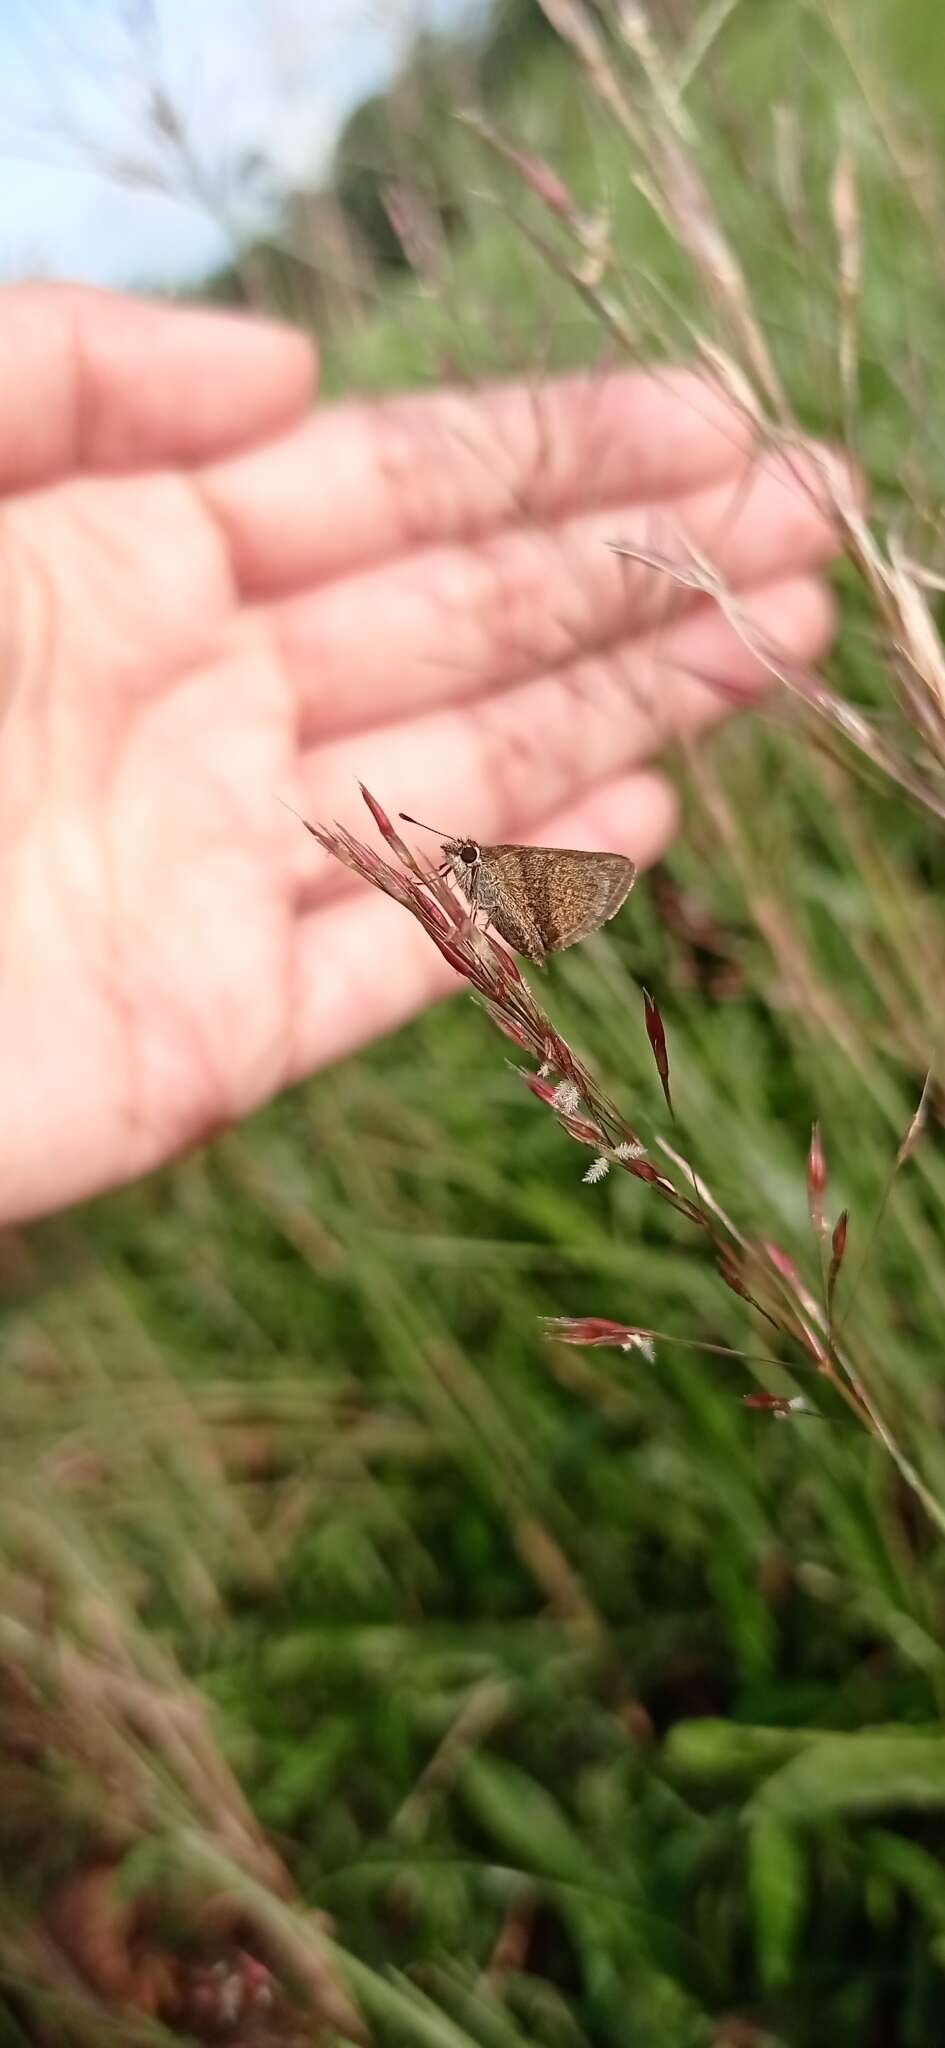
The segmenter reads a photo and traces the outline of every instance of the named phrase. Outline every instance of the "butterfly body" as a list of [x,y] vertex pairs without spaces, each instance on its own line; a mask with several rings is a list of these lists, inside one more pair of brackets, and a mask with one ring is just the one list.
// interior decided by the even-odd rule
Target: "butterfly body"
[[616,854],[510,844],[483,845],[467,837],[442,841],[444,860],[474,910],[481,910],[494,929],[515,951],[540,964],[549,953],[567,948],[612,918],[623,904],[635,879],[635,866],[627,857]]

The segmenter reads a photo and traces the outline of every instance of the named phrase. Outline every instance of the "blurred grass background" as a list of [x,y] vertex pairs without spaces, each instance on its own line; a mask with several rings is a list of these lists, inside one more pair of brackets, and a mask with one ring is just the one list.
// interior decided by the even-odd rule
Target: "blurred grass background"
[[[804,1384],[769,1364],[773,1334],[723,1285],[695,1235],[624,1175],[585,1188],[583,1158],[521,1090],[487,1021],[463,998],[295,1092],[171,1173],[3,1243],[5,1658],[44,1636],[103,1654],[212,1705],[215,1732],[246,1798],[311,1905],[331,1915],[343,1970],[379,2041],[453,2048],[927,2047],[942,2038],[945,1955],[945,1552],[881,1449],[850,1425],[745,1412],[743,1392]],[[945,1169],[937,1085],[928,1128],[870,1230],[943,1030],[945,853],[940,827],[782,705],[681,760],[686,827],[667,864],[640,884],[619,927],[552,965],[546,1001],[649,1140],[667,1129],[638,987],[659,999],[686,1153],[745,1232],[776,1240],[818,1287],[803,1176],[812,1120],[823,1126],[831,1215],[849,1209],[848,1333],[932,1491],[945,1500]],[[935,0],[821,9],[783,0],[702,9],[677,3],[653,14],[667,49],[705,46],[686,98],[699,154],[803,426],[853,440],[880,521],[941,570],[945,303],[939,186],[945,52]],[[564,276],[575,253],[516,173],[453,115],[474,89],[503,133],[556,168],[587,213],[606,208],[621,264],[620,309],[643,359],[712,332],[713,315],[638,188],[628,141],[604,121],[573,59],[523,0],[480,51],[428,45],[390,95],[353,118],[330,199],[333,259],[321,269],[258,249],[217,294],[252,292],[319,323],[329,395],[607,360],[614,341]],[[18,1926],[99,1838],[109,1800],[98,1761],[73,1741],[70,1762],[41,1770],[14,1744],[2,1830],[17,1850],[2,1889]],[[194,1795],[169,1786],[158,1739],[155,1790],[136,1829],[105,1826],[134,1883],[158,1883],[194,1855]],[[838,370],[837,259],[829,195],[841,148],[856,160],[863,247],[855,417]],[[848,569],[832,682],[894,737],[902,722],[875,623]],[[666,1331],[656,1356],[567,1350],[542,1336],[542,1315],[605,1315]],[[31,2039],[21,1986],[40,1969],[24,1947],[9,1951],[0,2043]],[[412,200],[412,262],[389,223],[391,189]],[[64,2005],[49,2038],[105,2038]],[[747,1358],[709,1357],[672,1338],[730,1346]],[[70,1697],[62,1661],[44,1683]]]

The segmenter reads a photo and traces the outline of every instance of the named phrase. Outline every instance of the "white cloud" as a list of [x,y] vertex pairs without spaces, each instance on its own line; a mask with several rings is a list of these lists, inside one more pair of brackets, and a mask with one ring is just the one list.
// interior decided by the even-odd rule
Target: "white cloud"
[[[0,12],[0,277],[51,275],[97,283],[170,284],[198,279],[227,260],[241,229],[263,225],[279,189],[323,175],[346,115],[390,76],[413,30],[420,25],[454,26],[485,11],[486,0],[198,0],[8,0]],[[155,83],[181,118],[184,141],[161,135],[153,114]],[[257,175],[244,175],[254,157]]]

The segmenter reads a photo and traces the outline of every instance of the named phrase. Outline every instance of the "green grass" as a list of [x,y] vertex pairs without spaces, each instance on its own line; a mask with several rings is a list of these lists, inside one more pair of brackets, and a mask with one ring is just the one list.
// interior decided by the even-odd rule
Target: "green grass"
[[[14,1466],[28,1450],[52,1529],[77,1544],[207,1690],[240,1780],[313,1903],[329,1912],[379,2041],[451,2048],[708,2048],[926,2046],[939,2035],[945,1961],[945,1552],[880,1449],[840,1416],[778,1425],[739,1406],[743,1391],[802,1383],[783,1344],[721,1282],[699,1238],[625,1175],[583,1187],[585,1159],[520,1087],[487,1020],[462,999],[285,1098],[195,1161],[30,1236],[28,1270],[9,1278],[4,1373],[56,1360],[56,1400],[22,1399],[6,1449]],[[600,1070],[647,1140],[667,1130],[638,988],[657,994],[669,1039],[680,1143],[742,1229],[777,1240],[817,1285],[803,1177],[811,1120],[821,1119],[830,1172],[829,1211],[850,1210],[851,1340],[932,1490],[945,1499],[945,1159],[937,1120],[893,1187],[876,1241],[869,1232],[941,1030],[945,850],[940,832],[894,791],[825,756],[798,720],[739,726],[708,750],[668,873],[717,934],[714,958],[681,937],[656,886],[641,883],[619,928],[552,966],[547,1005]],[[802,419],[836,433],[841,416],[825,195],[849,73],[813,11],[752,3],[733,14],[696,96],[713,134],[705,158]],[[447,357],[476,372],[599,358],[601,330],[492,203],[481,200],[439,300],[394,283],[379,318],[328,353],[329,391],[435,379]],[[913,519],[919,465],[934,506],[942,489],[945,288],[927,232],[895,188],[859,102],[866,265],[858,442],[880,507]],[[613,195],[640,337],[686,331],[686,275],[632,186],[626,145],[605,130],[568,62],[551,53],[507,92],[502,121],[563,168],[584,200]],[[922,113],[940,109],[931,8],[857,16]],[[896,728],[891,691],[862,599],[847,579],[836,683]],[[608,1315],[668,1332],[655,1359],[550,1345],[539,1318],[559,1313]],[[811,217],[803,250],[772,193],[772,100],[795,108]],[[457,137],[455,175],[466,186],[515,189],[470,137]],[[53,1459],[61,1444],[105,1458],[102,1485],[62,1484]],[[526,1964],[503,1979],[485,1974],[503,1926],[521,1930]],[[781,1367],[704,1355],[672,1337],[780,1356]]]

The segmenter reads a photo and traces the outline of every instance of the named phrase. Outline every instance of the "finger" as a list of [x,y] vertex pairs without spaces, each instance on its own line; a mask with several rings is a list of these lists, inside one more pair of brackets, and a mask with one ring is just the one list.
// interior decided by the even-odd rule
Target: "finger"
[[314,374],[312,347],[301,335],[274,323],[221,312],[163,306],[91,288],[47,284],[0,288],[0,489],[30,488],[79,469],[111,471],[157,463],[206,461],[286,428],[309,404]]
[[[380,893],[363,886],[343,901],[333,901],[299,920],[294,996],[296,1024],[290,1079],[296,1079],[401,1024],[433,1000],[463,985],[410,914]],[[536,836],[540,842],[627,853],[643,868],[660,856],[676,828],[677,802],[673,788],[661,775],[643,773],[613,780],[539,819]]]
[[531,387],[521,383],[465,392],[454,390],[327,407],[271,448],[211,467],[203,479],[208,500],[227,533],[237,577],[248,593],[267,596],[359,570],[413,548],[473,540],[523,520],[539,523],[588,507],[668,499],[741,469],[753,442],[752,422],[716,386],[694,371],[669,369],[652,372],[583,373]]
[[[549,812],[580,801],[581,793],[605,776],[637,766],[669,741],[695,733],[758,697],[770,681],[769,671],[716,606],[704,600],[677,625],[632,639],[604,655],[593,655],[486,700],[475,710],[449,709],[316,748],[303,756],[302,781],[309,813],[364,830],[358,783],[363,781],[389,810],[404,809],[440,828],[488,841],[518,836]],[[771,584],[753,593],[745,608],[758,635],[790,661],[815,662],[827,647],[834,627],[834,603],[819,578],[802,578]],[[314,846],[308,888],[337,887],[337,866]]]
[[549,528],[514,529],[476,547],[437,549],[280,604],[271,616],[276,640],[299,695],[299,730],[309,742],[395,715],[399,717],[500,689],[674,615],[679,617],[697,601],[695,593],[680,590],[662,570],[630,561],[613,551],[616,538],[690,566],[694,557],[709,557],[726,584],[737,590],[822,566],[837,550],[836,532],[815,494],[824,452],[811,450],[805,466],[798,452],[787,461],[760,461],[749,477],[715,485],[672,506],[623,506]]

